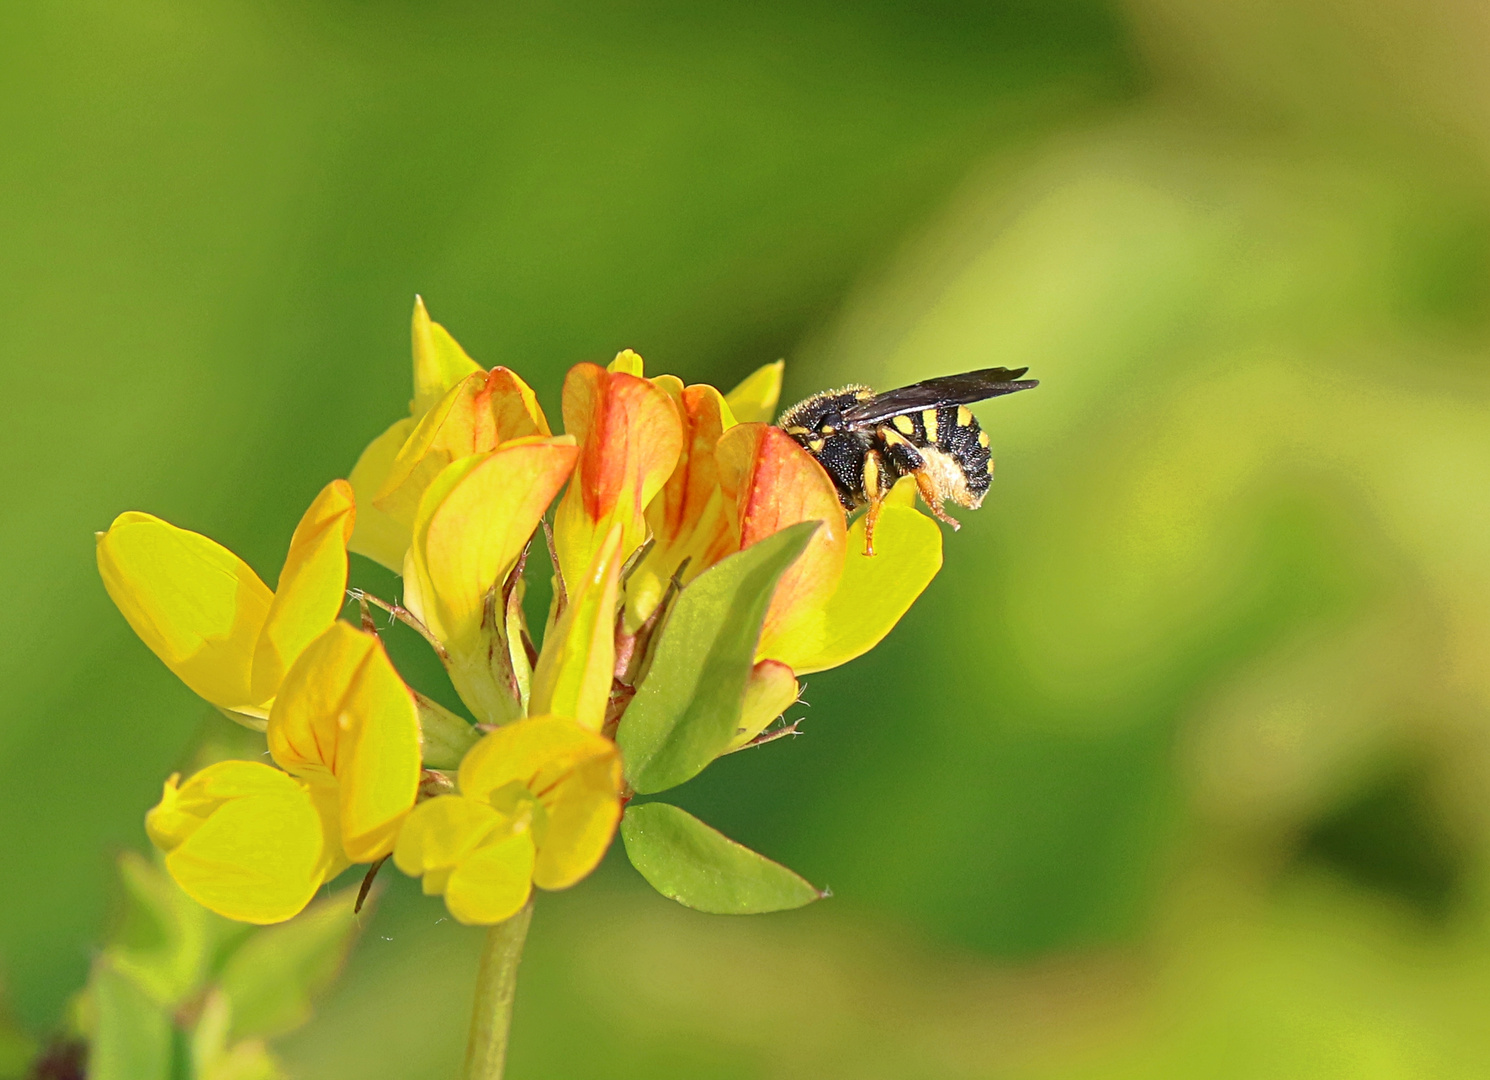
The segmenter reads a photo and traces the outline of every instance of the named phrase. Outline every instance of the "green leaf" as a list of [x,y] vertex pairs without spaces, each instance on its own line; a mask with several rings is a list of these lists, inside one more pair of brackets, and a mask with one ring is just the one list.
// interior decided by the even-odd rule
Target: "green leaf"
[[764,618],[779,577],[803,552],[819,523],[801,522],[775,534],[709,568],[684,589],[668,615],[649,670],[625,714],[617,735],[631,787],[642,794],[659,792],[685,782],[725,751],[736,734]]
[[88,990],[92,1032],[88,1064],[88,1080],[169,1080],[172,1074],[173,1034],[171,1014],[130,977],[115,969],[108,960],[102,959],[94,966]]
[[826,896],[799,875],[735,842],[674,805],[656,802],[627,807],[620,828],[627,855],[633,865],[658,892],[688,907],[715,914],[752,914],[798,908]]
[[160,867],[137,853],[125,852],[117,863],[124,892],[119,918],[108,937],[104,953],[116,971],[132,979],[140,989],[164,1007],[173,1008],[197,992],[205,982],[210,964],[222,941],[241,932],[230,921],[213,914],[188,897]]
[[359,928],[352,911],[357,889],[349,889],[314,904],[292,920],[255,932],[226,962],[218,984],[231,1003],[232,1038],[251,1036],[273,1037],[292,1031],[311,1017],[313,996],[333,981]]

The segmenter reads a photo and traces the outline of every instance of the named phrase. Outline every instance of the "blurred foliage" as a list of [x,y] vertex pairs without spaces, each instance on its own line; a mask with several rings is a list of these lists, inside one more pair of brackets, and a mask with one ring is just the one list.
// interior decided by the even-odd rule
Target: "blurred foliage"
[[[1457,1077],[1484,1071],[1490,792],[1490,183],[1489,23],[1449,0],[997,5],[588,8],[233,4],[208,12],[144,0],[124,6],[46,4],[0,14],[12,138],[2,158],[9,475],[3,548],[12,642],[0,662],[12,715],[0,731],[7,892],[0,946],[18,1014],[41,1031],[82,976],[99,920],[108,846],[141,844],[140,818],[202,715],[189,694],[133,641],[93,578],[87,531],[136,506],[212,534],[266,570],[303,505],[403,404],[408,297],[418,290],[479,361],[520,366],[551,405],[564,366],[634,345],[655,369],[724,384],[785,353],[788,397],[849,379],[884,386],[986,364],[1032,365],[1041,389],[982,409],[1000,467],[990,499],[947,544],[946,570],[882,647],[854,664],[806,680],[806,737],[731,756],[676,796],[713,826],[834,889],[831,903],[748,923],[689,913],[657,900],[623,865],[540,905],[518,1003],[512,1076]],[[304,1076],[446,1076],[459,1052],[477,943],[399,882],[321,1018],[285,1043],[289,1065]]]
[[204,909],[178,888],[161,866],[133,853],[125,853],[117,863],[122,888],[115,918],[83,988],[71,1001],[68,1029],[27,1069],[18,1044],[11,1047],[11,1060],[0,1059],[0,1076],[78,1077],[77,1061],[86,1060],[86,1075],[94,1080],[279,1080],[286,1075],[264,1041],[293,1031],[311,1017],[311,997],[322,992],[341,969],[359,926],[353,912],[355,889],[319,900],[291,921],[262,929],[231,922]]

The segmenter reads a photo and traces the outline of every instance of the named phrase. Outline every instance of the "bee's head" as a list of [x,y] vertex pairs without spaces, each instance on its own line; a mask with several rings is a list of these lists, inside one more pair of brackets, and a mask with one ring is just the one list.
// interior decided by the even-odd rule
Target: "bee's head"
[[795,434],[802,433],[833,434],[825,428],[841,431],[844,426],[842,412],[859,401],[858,393],[868,389],[856,385],[837,390],[818,393],[785,411],[779,422],[780,426]]

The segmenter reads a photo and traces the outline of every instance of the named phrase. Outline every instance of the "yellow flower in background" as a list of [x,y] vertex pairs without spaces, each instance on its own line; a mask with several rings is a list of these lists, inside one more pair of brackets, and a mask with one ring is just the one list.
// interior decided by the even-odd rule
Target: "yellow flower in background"
[[307,645],[333,623],[345,602],[348,542],[356,514],[352,488],[339,479],[325,486],[297,525],[276,591],[271,591],[245,562],[212,540],[138,511],[121,514],[97,540],[96,559],[107,592],[138,635],[188,687],[238,721],[262,731],[281,679]]
[[579,453],[574,476],[556,512],[554,529],[561,574],[564,581],[583,575],[615,523],[621,525],[621,548],[623,561],[645,542],[649,531],[644,511],[671,476],[683,446],[683,429],[675,406],[663,390],[641,377],[642,359],[627,349],[607,369],[583,362],[570,370],[563,385],[564,428],[578,441]]
[[203,769],[181,785],[176,775],[167,780],[161,801],[145,818],[151,842],[166,853],[166,868],[182,889],[204,906],[226,917],[253,923],[276,923],[299,913],[322,884],[354,862],[370,862],[391,853],[401,822],[415,803],[420,773],[419,727],[412,695],[396,674],[377,637],[337,621],[303,652],[283,681],[268,722],[269,751],[279,769],[259,761],[223,761]]
[[493,924],[513,916],[527,901],[533,884],[551,890],[567,888],[594,870],[608,846],[621,813],[621,764],[614,744],[565,717],[539,716],[511,723],[487,735],[467,754],[459,769],[459,794],[439,796],[421,803],[407,818],[394,851],[394,862],[404,873],[421,878],[426,895],[442,894],[452,915],[463,924]]
[[363,508],[350,548],[397,572],[402,574],[419,501],[434,477],[454,460],[491,450],[506,441],[527,436],[548,436],[551,430],[532,390],[516,374],[501,366],[486,372],[470,358],[442,325],[432,322],[421,299],[416,297],[412,326],[414,387],[409,416],[396,422],[364,449],[349,478]]

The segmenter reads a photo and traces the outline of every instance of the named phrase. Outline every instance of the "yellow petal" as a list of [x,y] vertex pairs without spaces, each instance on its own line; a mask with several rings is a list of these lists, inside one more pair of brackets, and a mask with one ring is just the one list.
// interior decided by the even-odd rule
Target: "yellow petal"
[[648,530],[644,512],[672,472],[682,449],[683,433],[677,409],[664,391],[647,380],[622,372],[611,373],[593,364],[578,364],[566,376],[563,395],[563,412],[566,430],[575,436],[580,448],[574,476],[557,511],[554,526],[561,573],[565,583],[584,574],[613,524],[621,525],[622,560],[644,543]]
[[597,732],[603,723],[613,681],[615,658],[615,622],[622,562],[621,525],[615,524],[583,577],[566,578],[569,590],[566,607],[548,634],[532,677],[530,711],[536,714],[553,713],[571,717],[584,727]]
[[424,491],[439,472],[453,461],[490,450],[515,439],[550,435],[549,427],[531,389],[509,369],[498,367],[489,372],[477,372],[454,385],[419,421],[391,464],[381,490],[374,496],[374,504],[397,522],[412,524]]
[[429,896],[443,895],[454,867],[443,868],[430,870],[425,873],[421,881],[421,889],[424,895]]
[[449,465],[427,489],[416,519],[413,558],[424,619],[432,632],[444,643],[457,646],[479,636],[487,594],[505,579],[539,523],[541,517],[570,474],[577,452],[573,439],[567,437],[529,438],[506,443],[490,454],[472,456]]
[[405,820],[393,853],[395,865],[407,875],[416,877],[435,871],[451,869],[473,852],[502,822],[501,815],[485,802],[458,795],[441,795],[418,804]]
[[323,842],[319,871],[323,880],[329,881],[349,867],[354,861],[347,853],[342,838],[340,795],[339,785],[333,781],[319,776],[311,780],[302,781],[320,820]]
[[625,349],[618,353],[606,370],[610,373],[623,373],[640,378],[644,377],[644,362],[642,357],[631,349]]
[[297,525],[272,603],[256,646],[251,689],[256,700],[267,701],[273,697],[284,674],[310,642],[322,634],[336,619],[346,601],[348,566],[347,545],[354,528],[355,500],[349,482],[337,479],[324,487]]
[[540,887],[551,890],[567,888],[589,874],[604,856],[621,815],[621,764],[619,754],[612,748],[611,753],[583,760],[539,796],[547,812],[547,826],[540,839],[533,879]]
[[274,596],[247,564],[222,546],[201,535],[178,528],[148,514],[131,512],[120,515],[97,542],[97,563],[107,591],[133,629],[153,652],[194,691],[219,708],[263,716],[263,702],[254,698],[251,687],[251,669],[256,643]]
[[541,793],[581,763],[593,759],[610,759],[617,753],[614,743],[564,717],[552,716],[535,716],[505,725],[489,733],[468,752],[459,769],[458,780],[462,795],[483,801],[494,791],[514,781],[520,781],[535,793]]
[[444,892],[447,908],[456,920],[467,925],[489,925],[504,921],[517,913],[528,899],[533,878],[534,849],[532,833],[524,832],[495,843],[484,844],[457,866],[446,881]]
[[167,851],[166,868],[186,893],[207,908],[233,920],[262,924],[287,920],[306,906],[321,883],[322,831],[320,821],[304,785],[283,772],[259,762],[229,760],[207,767],[178,788],[168,782],[161,804],[147,815],[147,829],[153,841]]
[[169,851],[183,842],[198,828],[204,819],[203,814],[197,812],[198,807],[190,802],[183,804],[180,794],[180,773],[174,773],[165,781],[160,802],[146,814],[146,831],[152,843],[163,851]]
[[774,419],[781,392],[785,360],[778,360],[756,370],[726,395],[726,400],[735,419],[740,423],[755,422],[771,423]]
[[916,477],[912,474],[902,477],[892,485],[890,491],[886,493],[884,500],[887,505],[898,505],[915,509],[918,492]]
[[885,637],[938,572],[942,562],[942,537],[936,523],[916,510],[901,504],[885,505],[875,531],[875,557],[864,557],[864,519],[861,515],[849,531],[844,573],[835,592],[826,604],[770,640],[762,639],[761,654],[784,662],[800,675],[836,667],[870,650]]
[[735,749],[751,741],[798,699],[800,687],[792,669],[785,664],[772,660],[762,660],[756,664],[747,687],[740,728],[728,749]]
[[420,415],[389,467],[381,486],[373,496],[373,505],[397,523],[411,527],[420,499],[433,478],[450,462],[475,452],[467,424],[460,421],[462,415],[470,419],[469,401],[484,380],[484,375],[478,372],[456,383]]
[[401,820],[414,804],[421,769],[418,718],[412,694],[398,676],[377,637],[338,621],[304,651],[283,681],[270,716],[267,732],[270,752],[279,765],[320,785],[335,780],[340,814],[341,841],[348,857],[356,862],[372,861],[391,851]]
[[359,458],[349,477],[358,507],[354,531],[348,546],[349,550],[370,558],[396,573],[402,573],[404,556],[410,543],[411,530],[408,524],[397,520],[374,504],[373,499],[385,483],[397,454],[415,427],[415,419],[405,418],[396,422],[367,446]]
[[450,388],[464,378],[480,369],[442,325],[432,321],[421,297],[416,296],[412,324],[414,398],[410,405],[411,416],[420,416]]

